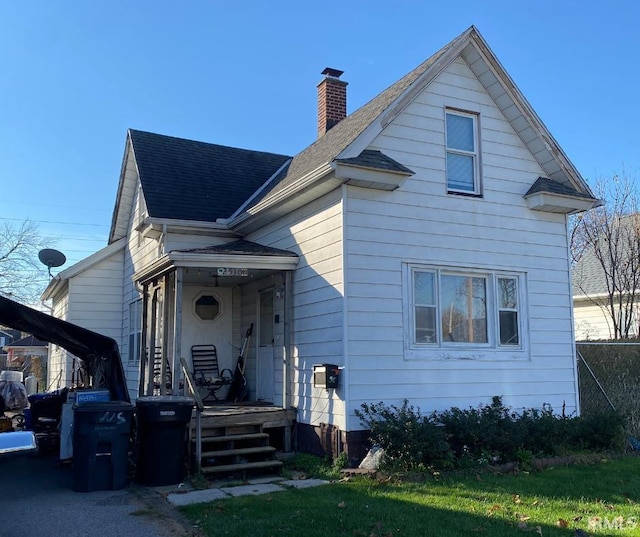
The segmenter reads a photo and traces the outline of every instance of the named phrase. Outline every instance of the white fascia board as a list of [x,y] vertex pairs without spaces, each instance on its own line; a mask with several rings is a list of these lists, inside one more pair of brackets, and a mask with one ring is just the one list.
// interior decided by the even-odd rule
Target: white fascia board
[[580,192],[595,198],[591,189],[570,160],[527,100],[521,92],[511,77],[479,33],[474,32],[471,42],[486,64],[500,82],[512,101],[549,149],[549,152],[565,175],[576,189]]
[[170,252],[133,275],[133,281],[142,283],[158,277],[173,268],[198,268],[215,267],[281,270],[295,270],[300,258],[291,256],[267,256],[223,254],[218,253]]
[[176,252],[170,252],[169,257],[173,262],[173,266],[190,268],[208,266],[221,266],[231,268],[247,268],[262,269],[285,270],[293,270],[298,265],[299,257],[287,256],[241,255],[213,253],[211,254]]
[[97,264],[107,259],[117,252],[123,249],[126,243],[125,238],[121,238],[59,273],[53,278],[41,296],[41,300],[47,300],[51,298],[55,295],[61,284],[67,281],[71,278],[91,268]]
[[296,181],[282,190],[272,195],[268,195],[258,203],[234,219],[229,221],[228,225],[231,228],[235,227],[254,216],[267,210],[273,207],[302,190],[309,187],[329,174],[333,172],[333,166],[329,163],[325,163]]
[[215,232],[220,235],[228,235],[235,236],[226,223],[185,220],[162,218],[147,217],[139,229],[144,236],[155,238],[159,237],[162,233],[171,232],[178,233],[201,234],[211,234],[211,232]]
[[335,176],[349,184],[373,189],[389,191],[397,189],[407,177],[411,176],[411,173],[387,170],[374,169],[361,166],[356,166],[344,163],[334,162],[335,170]]
[[269,179],[246,200],[228,219],[218,219],[218,222],[222,223],[226,223],[231,222],[241,214],[242,214],[245,209],[250,206],[254,199],[260,195],[271,183],[281,172],[284,168],[290,164],[293,159],[288,159]]
[[336,160],[356,157],[371,144],[378,135],[442,72],[457,58],[468,43],[468,38],[461,41],[458,45],[445,53],[436,61],[400,95],[352,142],[336,156]]
[[[131,211],[131,206],[127,207],[122,207],[121,202],[125,191],[135,190],[136,185],[130,185],[134,178],[128,172],[128,166],[130,159],[135,170],[136,182],[139,174],[129,130],[126,137],[125,149],[122,161],[118,188],[112,216],[111,228],[109,234],[109,239],[113,241],[125,235]],[[123,218],[127,221],[122,222]],[[136,197],[132,195],[131,199]]]
[[596,199],[586,199],[565,195],[546,192],[537,192],[525,197],[529,209],[533,210],[563,214],[567,214],[587,211],[595,207],[598,202]]

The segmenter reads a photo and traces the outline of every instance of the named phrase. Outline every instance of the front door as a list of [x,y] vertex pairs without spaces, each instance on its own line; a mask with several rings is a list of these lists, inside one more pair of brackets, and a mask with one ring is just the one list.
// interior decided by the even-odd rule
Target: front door
[[256,399],[268,402],[273,402],[274,396],[274,295],[273,288],[259,292],[257,319],[258,323],[256,340],[257,344],[256,378],[257,380],[256,387]]

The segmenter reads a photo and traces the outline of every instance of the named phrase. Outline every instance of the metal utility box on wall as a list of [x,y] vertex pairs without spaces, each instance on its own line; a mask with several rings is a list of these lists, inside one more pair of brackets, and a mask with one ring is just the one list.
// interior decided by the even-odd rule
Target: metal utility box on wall
[[338,365],[328,364],[313,365],[313,383],[314,387],[327,389],[332,388],[337,388],[340,371]]

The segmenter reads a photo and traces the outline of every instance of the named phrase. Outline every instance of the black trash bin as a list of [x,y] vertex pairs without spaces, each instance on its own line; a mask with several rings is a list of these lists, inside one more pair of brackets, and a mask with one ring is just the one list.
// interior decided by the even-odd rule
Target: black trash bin
[[117,490],[125,487],[127,483],[128,457],[133,409],[133,404],[119,401],[108,401],[104,402],[90,402],[74,405],[73,446],[73,490],[83,492],[102,490]]
[[188,434],[188,427],[195,402],[192,398],[181,396],[148,396],[136,399],[138,426],[138,459],[137,478],[143,485],[154,486],[169,485],[179,483],[185,476],[185,450]]

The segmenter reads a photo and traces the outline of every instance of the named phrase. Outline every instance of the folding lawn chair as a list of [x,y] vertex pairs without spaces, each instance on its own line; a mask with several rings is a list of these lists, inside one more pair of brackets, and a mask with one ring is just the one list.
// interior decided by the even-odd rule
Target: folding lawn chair
[[220,389],[231,384],[233,375],[230,369],[224,369],[220,372],[218,362],[217,353],[215,345],[210,344],[208,345],[193,345],[191,348],[191,353],[193,372],[196,385],[209,391],[203,398],[204,399],[211,397],[217,401],[219,400],[216,393]]

